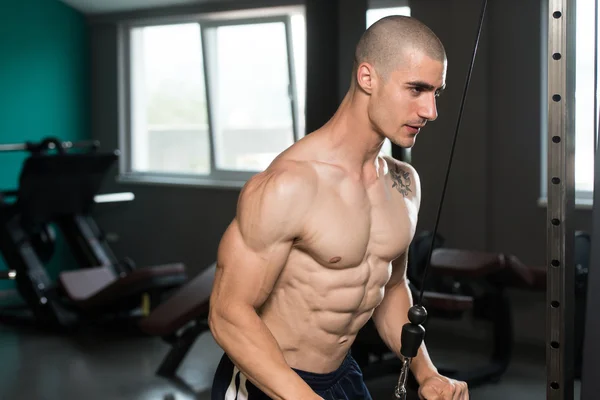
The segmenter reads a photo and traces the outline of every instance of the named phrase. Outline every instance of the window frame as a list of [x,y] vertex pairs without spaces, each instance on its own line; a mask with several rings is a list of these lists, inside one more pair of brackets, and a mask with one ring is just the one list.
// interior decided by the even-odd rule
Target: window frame
[[[289,48],[292,43],[291,32],[291,18],[288,16],[272,16],[268,17],[259,17],[221,21],[217,20],[211,20],[200,23],[203,56],[210,52],[215,50],[215,46],[207,43],[210,38],[206,34],[207,30],[213,29],[225,26],[232,26],[249,25],[265,23],[284,23],[286,46],[286,52],[288,67],[288,94],[290,101],[292,124],[292,138],[293,142],[297,141],[299,136],[298,127],[296,88],[293,61],[293,51]],[[260,171],[257,170],[247,171],[231,170],[217,167],[216,162],[216,141],[213,136],[215,121],[211,99],[214,98],[214,87],[211,83],[215,68],[214,61],[214,57],[208,55],[204,60],[205,82],[208,118],[208,125],[210,145],[210,154],[211,160],[210,164],[211,172],[209,175],[212,179],[230,181],[237,181],[246,180]]]
[[[271,8],[266,15],[258,15],[255,10],[249,10],[245,15],[244,10],[237,10],[234,14],[227,12],[148,18],[119,23],[118,41],[119,61],[119,115],[119,141],[121,152],[117,181],[127,183],[143,183],[221,188],[241,188],[254,175],[261,171],[239,171],[216,167],[216,147],[213,135],[214,120],[211,99],[214,93],[210,81],[211,67],[211,57],[206,57],[212,51],[205,35],[207,29],[229,26],[275,22],[284,24],[289,83],[288,87],[292,124],[292,139],[294,143],[301,138],[298,99],[293,52],[293,38],[291,23],[292,15],[305,14],[305,8],[301,6]],[[132,88],[133,71],[132,44],[132,30],[136,28],[184,24],[194,23],[199,25],[202,50],[202,63],[205,85],[205,92],[210,158],[210,174],[192,173],[174,173],[155,171],[133,171],[134,115],[134,94]]]
[[401,7],[410,7],[410,0],[368,0],[367,10],[372,9],[394,8]]

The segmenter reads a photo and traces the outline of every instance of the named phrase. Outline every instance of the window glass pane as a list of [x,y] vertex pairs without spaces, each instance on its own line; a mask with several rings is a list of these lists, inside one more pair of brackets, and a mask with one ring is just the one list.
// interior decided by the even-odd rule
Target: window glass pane
[[290,80],[287,50],[286,30],[284,22],[275,22],[212,27],[206,29],[207,50],[210,54],[210,81],[212,126],[217,169],[244,171],[264,170],[276,156],[294,142],[291,102],[289,90]]
[[[410,16],[410,7],[394,7],[392,8],[379,8],[371,9],[367,10],[366,19],[366,28],[368,29],[372,24],[385,17],[391,15],[401,15]],[[391,157],[392,154],[392,145],[389,139],[385,139],[384,144],[380,152]]]
[[576,123],[575,170],[575,185],[576,191],[593,191],[594,177],[594,61],[594,48],[595,2],[590,0],[577,2],[576,13],[576,92],[575,119]]
[[210,172],[210,151],[200,29],[198,23],[170,25],[135,28],[131,31],[131,77],[132,109],[131,118],[132,130],[131,145],[132,169],[136,172],[151,172],[195,174],[206,174]]

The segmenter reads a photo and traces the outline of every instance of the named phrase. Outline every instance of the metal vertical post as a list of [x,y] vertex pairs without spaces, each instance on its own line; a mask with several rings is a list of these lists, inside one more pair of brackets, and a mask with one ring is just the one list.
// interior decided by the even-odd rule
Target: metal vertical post
[[574,239],[573,216],[575,196],[574,152],[575,144],[575,0],[549,0],[548,47],[548,186],[547,235],[547,317],[546,321],[547,399],[556,400],[572,400],[574,396],[574,256],[573,251]]

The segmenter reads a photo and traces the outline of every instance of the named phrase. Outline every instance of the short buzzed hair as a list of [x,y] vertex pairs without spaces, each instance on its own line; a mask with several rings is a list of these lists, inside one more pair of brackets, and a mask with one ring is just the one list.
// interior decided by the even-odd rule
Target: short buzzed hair
[[434,32],[423,23],[412,17],[396,15],[382,18],[369,27],[363,34],[356,47],[353,74],[354,83],[357,68],[363,62],[367,62],[373,65],[381,76],[386,79],[390,73],[399,67],[402,61],[402,57],[406,50],[417,49],[423,52],[432,59],[442,62],[446,62],[446,53],[443,45]]

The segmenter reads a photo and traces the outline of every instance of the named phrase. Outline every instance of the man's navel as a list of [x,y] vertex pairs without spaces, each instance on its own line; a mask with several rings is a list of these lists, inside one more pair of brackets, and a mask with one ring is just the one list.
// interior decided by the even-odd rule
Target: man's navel
[[328,261],[331,263],[339,263],[337,262],[341,261],[341,257],[337,256],[332,258]]

